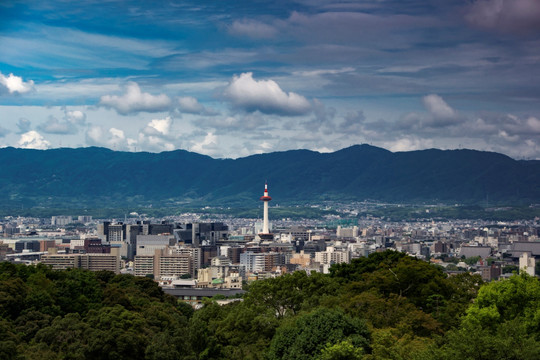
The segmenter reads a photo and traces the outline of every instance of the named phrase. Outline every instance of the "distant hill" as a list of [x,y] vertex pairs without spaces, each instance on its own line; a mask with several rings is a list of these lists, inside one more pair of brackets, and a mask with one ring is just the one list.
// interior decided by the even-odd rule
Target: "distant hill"
[[540,161],[518,161],[498,153],[469,150],[428,150],[393,153],[387,150],[367,145],[357,145],[331,153],[321,153],[305,150],[296,150],[255,155],[237,159],[218,159],[182,150],[161,153],[121,152],[95,147],[71,149],[34,150],[10,148],[0,148],[0,200],[3,206],[48,206],[57,205],[77,207],[190,204],[225,205],[252,204],[262,195],[264,181],[268,180],[270,194],[276,203],[314,202],[322,200],[355,201],[371,200],[402,203],[427,202],[478,204],[517,204],[540,203]]

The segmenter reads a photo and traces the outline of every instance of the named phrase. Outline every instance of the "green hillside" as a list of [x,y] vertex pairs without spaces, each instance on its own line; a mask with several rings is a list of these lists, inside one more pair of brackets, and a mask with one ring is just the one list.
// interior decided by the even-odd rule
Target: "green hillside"
[[395,153],[368,145],[358,145],[332,153],[321,153],[304,150],[297,150],[256,155],[237,159],[217,159],[181,150],[159,153],[145,153],[119,152],[101,148],[35,150],[8,148],[0,149],[0,190],[0,198],[3,207],[18,207],[61,206],[81,208],[86,207],[188,204],[233,205],[255,203],[262,192],[264,181],[269,181],[271,195],[281,203],[294,203],[327,200],[350,201],[370,200],[399,203],[426,202],[477,204],[488,201],[492,204],[523,204],[540,203],[540,161],[517,161],[501,154],[468,150],[429,150]]

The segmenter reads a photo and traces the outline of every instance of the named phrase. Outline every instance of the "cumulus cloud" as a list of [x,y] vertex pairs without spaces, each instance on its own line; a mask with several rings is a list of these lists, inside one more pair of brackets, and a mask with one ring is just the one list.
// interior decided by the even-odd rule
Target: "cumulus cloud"
[[67,121],[61,121],[51,115],[45,122],[36,127],[37,129],[43,132],[51,134],[65,134],[63,135],[72,134],[76,134],[78,131],[77,127],[73,124]]
[[169,135],[172,123],[172,120],[169,116],[164,119],[155,119],[151,120],[143,130],[143,134],[144,133],[148,135],[167,136]]
[[20,138],[17,144],[19,148],[34,149],[48,149],[50,146],[50,142],[44,139],[42,135],[35,131],[28,131],[30,132],[23,133]]
[[190,151],[195,152],[201,154],[209,155],[213,155],[218,154],[218,149],[217,144],[218,146],[217,136],[212,133],[207,133],[203,140],[199,141],[192,141],[192,146],[190,147]]
[[269,122],[267,118],[259,113],[249,113],[242,116],[239,115],[223,117],[212,117],[204,119],[198,119],[196,124],[194,120],[194,125],[205,128],[212,128],[217,130],[222,133],[229,132],[240,131],[244,133],[248,131],[254,131],[268,128]]
[[331,122],[331,120],[335,117],[336,109],[332,107],[326,107],[324,103],[317,99],[313,99],[313,111],[314,115],[311,119],[301,122],[301,124],[307,131],[312,132],[317,132],[324,126],[328,132],[333,132],[336,130]]
[[170,151],[175,149],[173,142],[175,138],[171,133],[171,129],[173,121],[169,116],[164,119],[154,119],[149,122],[146,127],[139,132],[137,145],[142,149],[150,151]]
[[388,131],[392,128],[395,130],[422,133],[432,133],[440,131],[441,128],[449,128],[463,123],[467,119],[446,103],[443,98],[435,94],[431,94],[421,98],[426,111],[418,113],[414,112],[405,114],[399,121],[393,124],[381,119],[376,123],[372,123],[368,126],[375,128],[384,128]]
[[519,34],[525,34],[534,33],[540,29],[540,2],[537,0],[477,0],[468,6],[465,18],[472,25],[489,30]]
[[198,102],[196,98],[189,96],[184,97],[180,97],[178,100],[179,108],[182,113],[196,114],[201,115],[216,115],[218,114],[215,110],[207,108]]
[[18,134],[21,134],[30,131],[31,125],[31,121],[25,118],[19,118],[18,123],[17,121],[16,125],[18,128],[19,129]]
[[65,120],[73,124],[78,125],[85,125],[86,121],[86,114],[83,112],[79,110],[73,110],[71,111],[65,110]]
[[22,94],[30,92],[34,89],[34,82],[31,80],[24,82],[22,78],[14,75],[11,72],[7,77],[0,72],[0,90],[4,89],[6,91],[10,94]]
[[90,126],[86,132],[86,142],[88,145],[108,147],[117,150],[133,150],[136,143],[136,141],[130,138],[127,138],[122,130],[115,128],[110,128],[107,130],[100,126]]
[[70,111],[64,108],[64,116],[62,120],[60,120],[53,116],[50,116],[47,121],[37,126],[37,129],[43,132],[51,134],[63,134],[65,135],[78,133],[78,127],[86,124],[86,114],[79,110],[74,110]]
[[252,112],[257,110],[263,113],[294,116],[306,114],[311,111],[312,107],[309,101],[304,97],[293,92],[285,93],[275,81],[271,80],[254,80],[252,72],[247,73],[243,73],[239,76],[234,76],[232,80],[225,89],[223,95],[228,100],[236,107]]
[[431,94],[423,97],[423,102],[426,109],[434,116],[438,118],[451,118],[455,116],[456,112],[439,96],[435,94]]
[[344,117],[343,122],[339,123],[338,130],[343,133],[352,133],[357,134],[361,132],[363,124],[365,120],[365,116],[363,111],[352,111],[347,113]]
[[256,39],[267,39],[275,37],[277,33],[277,29],[275,27],[261,22],[248,19],[234,21],[228,28],[229,33],[236,36],[253,38]]
[[432,139],[424,139],[413,137],[404,137],[406,138],[401,138],[394,141],[390,141],[385,143],[385,147],[390,150],[394,152],[409,151],[419,150],[421,149],[432,148],[434,144]]
[[114,109],[120,114],[125,115],[141,112],[156,112],[165,111],[169,109],[171,105],[171,99],[165,94],[154,95],[142,92],[138,84],[134,82],[129,82],[125,88],[125,92],[122,96],[114,95],[105,95],[101,97],[99,104],[101,106]]

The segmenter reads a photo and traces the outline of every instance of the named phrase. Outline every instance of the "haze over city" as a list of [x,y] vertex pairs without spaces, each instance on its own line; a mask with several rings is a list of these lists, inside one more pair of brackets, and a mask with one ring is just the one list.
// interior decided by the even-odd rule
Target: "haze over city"
[[398,152],[436,147],[446,149],[467,148],[500,152],[518,159],[540,159],[540,84],[534,80],[540,78],[540,3],[534,0],[422,1],[275,1],[205,2],[87,1],[80,3],[61,1],[5,1],[0,4],[0,146],[42,149],[62,147],[101,146],[117,150],[156,152],[183,149],[220,158],[300,148],[329,152],[363,142]]

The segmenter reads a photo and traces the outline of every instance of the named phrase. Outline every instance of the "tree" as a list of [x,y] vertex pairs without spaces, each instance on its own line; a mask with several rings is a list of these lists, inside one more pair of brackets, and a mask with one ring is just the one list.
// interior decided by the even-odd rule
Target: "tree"
[[334,294],[338,288],[338,284],[328,277],[322,274],[313,272],[309,275],[303,271],[297,271],[291,274],[286,274],[279,277],[253,282],[249,287],[249,291],[245,297],[245,303],[253,305],[263,306],[274,311],[277,317],[281,318],[287,315],[295,315],[302,309],[308,309],[313,308],[318,305],[322,296],[326,294]]
[[486,284],[480,288],[478,295],[474,303],[468,310],[463,322],[470,325],[477,324],[482,328],[495,329],[502,322],[515,319],[519,319],[525,326],[528,332],[540,335],[540,281],[536,278],[523,273],[523,274],[513,276],[507,280],[496,281]]
[[344,341],[348,341],[356,348],[360,348],[365,352],[369,351],[369,332],[365,324],[362,320],[348,316],[342,310],[334,309],[319,308],[309,313],[304,314],[287,320],[278,328],[274,337],[271,342],[267,355],[267,358],[271,360],[278,359],[298,360],[302,359],[306,360],[320,357],[324,349],[340,343]]
[[364,355],[363,349],[355,346],[349,341],[343,341],[334,345],[330,345],[324,348],[321,353],[320,360],[359,360],[363,359]]

